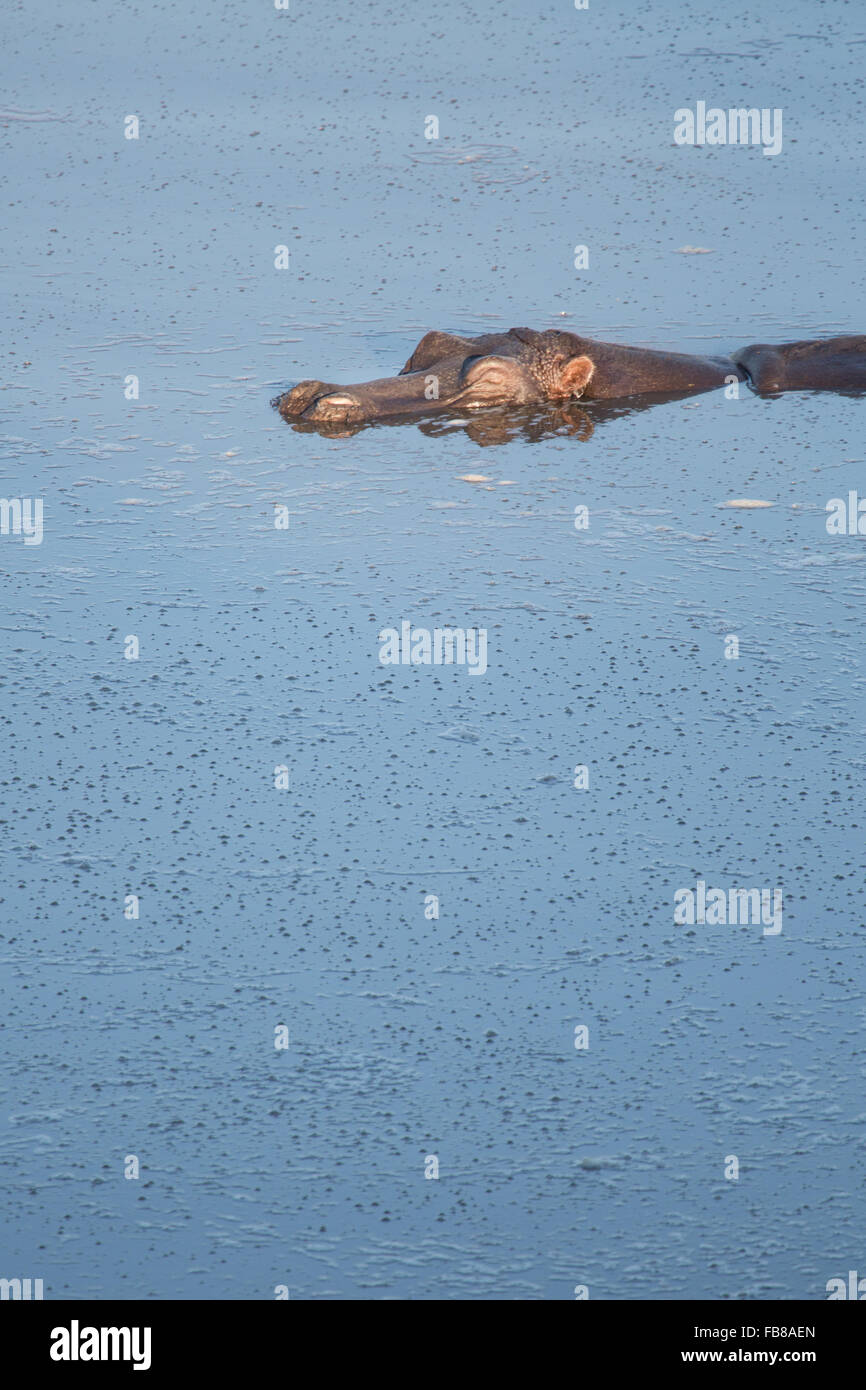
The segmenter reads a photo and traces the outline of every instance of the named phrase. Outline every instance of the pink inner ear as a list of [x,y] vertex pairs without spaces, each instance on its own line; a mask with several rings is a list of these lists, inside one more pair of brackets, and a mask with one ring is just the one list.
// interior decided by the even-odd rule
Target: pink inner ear
[[559,383],[560,390],[566,395],[575,395],[582,391],[592,378],[596,366],[589,357],[582,355],[570,360],[565,366],[560,374]]

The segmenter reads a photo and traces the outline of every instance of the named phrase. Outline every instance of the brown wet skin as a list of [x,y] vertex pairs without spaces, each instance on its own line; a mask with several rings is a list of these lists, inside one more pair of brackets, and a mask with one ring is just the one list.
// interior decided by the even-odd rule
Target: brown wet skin
[[789,390],[855,390],[866,386],[866,335],[803,341],[774,346],[754,344],[727,357],[681,354],[600,342],[563,331],[514,328],[505,333],[468,338],[437,331],[426,333],[397,377],[344,386],[313,380],[303,381],[273,402],[285,420],[325,426],[356,425],[396,417],[509,406],[529,406],[580,399],[586,401],[706,391],[733,380],[746,381],[758,392],[774,393]]

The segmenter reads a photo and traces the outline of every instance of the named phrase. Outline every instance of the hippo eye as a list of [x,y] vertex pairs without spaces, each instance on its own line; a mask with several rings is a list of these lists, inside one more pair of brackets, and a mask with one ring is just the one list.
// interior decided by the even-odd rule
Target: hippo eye
[[462,371],[462,376],[467,382],[470,378],[474,381],[480,380],[494,382],[504,380],[506,375],[505,371],[501,363],[495,360],[482,357],[472,357],[465,362]]

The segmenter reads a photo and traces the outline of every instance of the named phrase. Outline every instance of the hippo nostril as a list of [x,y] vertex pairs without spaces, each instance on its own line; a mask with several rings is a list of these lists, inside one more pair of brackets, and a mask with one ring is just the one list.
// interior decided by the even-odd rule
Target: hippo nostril
[[357,421],[363,417],[363,409],[360,402],[353,396],[345,392],[335,392],[319,397],[305,412],[305,418],[314,421],[331,421],[342,422]]

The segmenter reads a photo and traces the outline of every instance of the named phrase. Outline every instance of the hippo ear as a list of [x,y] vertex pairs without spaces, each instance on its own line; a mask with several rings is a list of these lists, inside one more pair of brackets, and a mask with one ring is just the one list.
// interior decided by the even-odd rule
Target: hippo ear
[[586,355],[579,355],[566,360],[559,373],[557,385],[558,393],[565,398],[576,397],[582,395],[593,376],[595,369],[595,363]]

